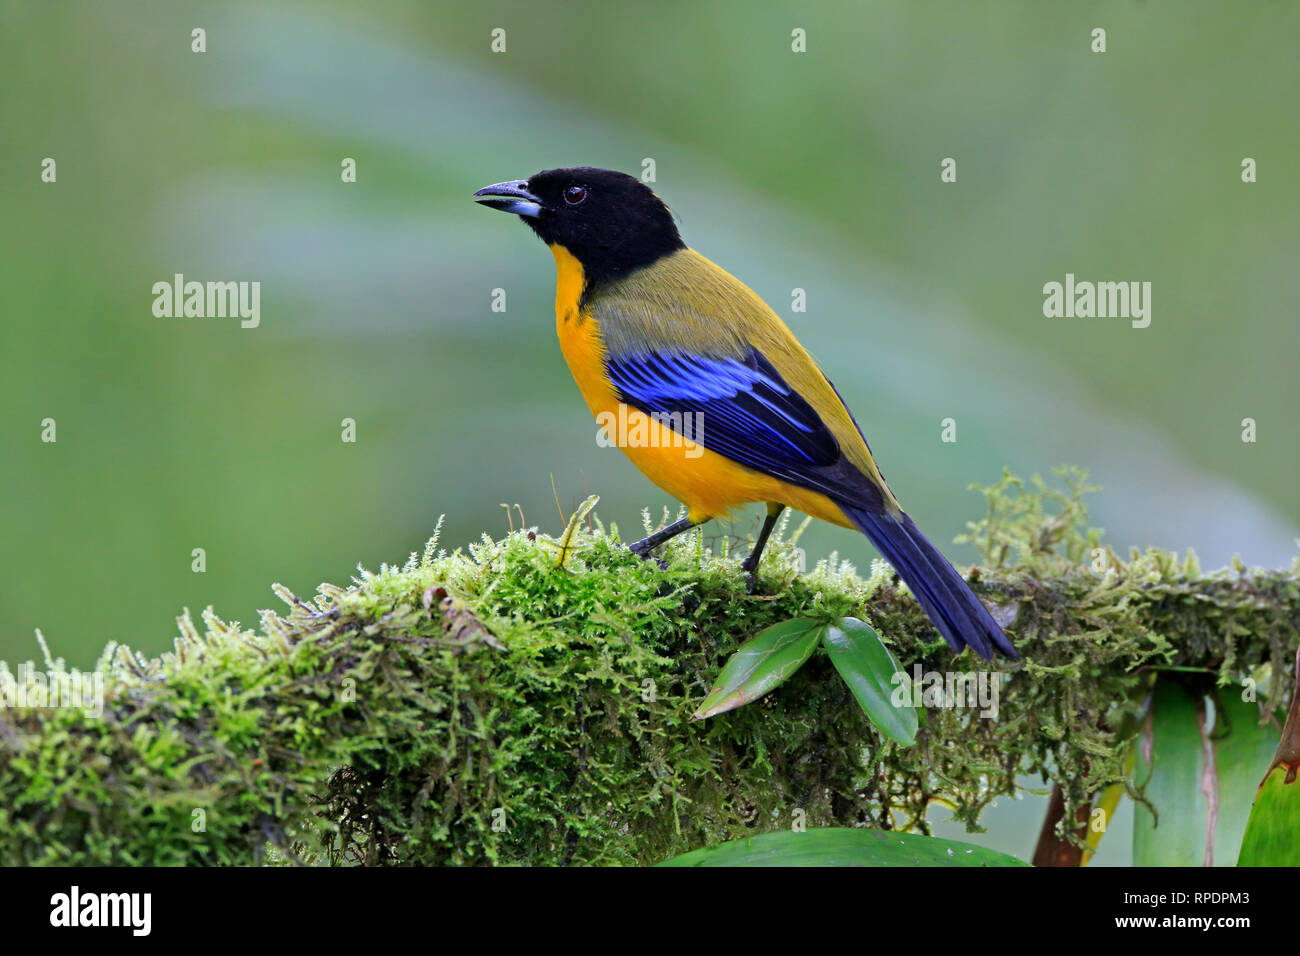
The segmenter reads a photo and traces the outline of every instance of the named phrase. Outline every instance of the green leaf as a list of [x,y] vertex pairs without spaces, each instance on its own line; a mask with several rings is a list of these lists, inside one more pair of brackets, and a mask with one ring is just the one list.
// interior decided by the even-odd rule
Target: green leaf
[[[864,622],[855,618],[844,617],[824,629],[821,640],[834,665],[871,721],[890,739],[904,746],[913,745],[918,727],[918,716],[911,704],[895,705],[893,697],[900,687],[905,689],[909,686],[895,659],[873,629]],[[903,682],[895,681],[896,675],[902,675]]]
[[731,841],[714,847],[695,850],[663,862],[659,866],[881,866],[902,867],[921,866],[1028,866],[1023,861],[999,852],[961,842],[915,834],[857,828],[817,828],[804,832],[782,831]]
[[1134,832],[1134,866],[1234,866],[1258,774],[1276,740],[1276,732],[1258,726],[1258,707],[1230,695],[1215,701],[1215,727],[1208,726],[1211,711],[1206,696],[1190,693],[1176,680],[1162,678],[1156,682],[1149,715],[1135,744],[1135,780],[1156,809],[1158,818],[1144,804],[1137,805]]
[[740,647],[724,666],[714,687],[693,715],[692,719],[702,719],[729,711],[759,698],[777,687],[797,671],[812,653],[826,625],[818,621],[805,618],[796,618],[770,626]]
[[[1260,711],[1256,703],[1243,701],[1233,687],[1224,687],[1218,702],[1227,734],[1215,742],[1219,808],[1215,836],[1214,863],[1217,867],[1238,865],[1238,854],[1259,784],[1261,770],[1269,765],[1278,743],[1279,735],[1275,724],[1259,727]],[[1295,812],[1300,814],[1300,804],[1296,804]]]
[[1292,867],[1300,865],[1300,829],[1296,822],[1300,815],[1300,785],[1294,776],[1295,770],[1280,764],[1270,769],[1259,790],[1251,812],[1239,855],[1238,866],[1283,866]]
[[1145,779],[1145,797],[1155,806],[1158,818],[1143,803],[1136,806],[1133,845],[1135,866],[1235,866],[1254,790],[1278,738],[1274,730],[1258,727],[1259,708],[1229,693],[1215,701],[1214,727],[1209,727],[1210,707],[1205,696],[1191,694],[1176,679],[1160,678],[1155,685],[1150,713],[1135,744],[1135,780],[1140,786]]
[[1300,865],[1300,787],[1297,771],[1300,766],[1300,652],[1298,652],[1296,669],[1297,681],[1279,743],[1272,761],[1260,786],[1250,813],[1238,860],[1239,866],[1295,866]]
[[1145,780],[1145,795],[1157,809],[1158,820],[1146,805],[1139,803],[1136,807],[1133,841],[1133,866],[1204,866],[1208,823],[1208,801],[1202,789],[1204,738],[1208,733],[1205,697],[1195,698],[1175,680],[1158,680],[1154,689],[1150,711],[1136,744],[1135,779],[1140,783]]

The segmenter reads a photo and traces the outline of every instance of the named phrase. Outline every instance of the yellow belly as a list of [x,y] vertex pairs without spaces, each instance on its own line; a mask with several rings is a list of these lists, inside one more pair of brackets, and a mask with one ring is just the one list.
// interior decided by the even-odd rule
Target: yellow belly
[[779,502],[823,520],[847,527],[852,526],[838,506],[826,496],[759,473],[697,444],[660,421],[631,406],[622,406],[604,375],[604,349],[597,320],[589,314],[579,314],[578,304],[583,285],[582,265],[563,247],[551,246],[557,265],[557,333],[565,359],[590,409],[609,437],[653,483],[686,505],[692,520],[698,522],[727,515],[733,508],[752,502]]

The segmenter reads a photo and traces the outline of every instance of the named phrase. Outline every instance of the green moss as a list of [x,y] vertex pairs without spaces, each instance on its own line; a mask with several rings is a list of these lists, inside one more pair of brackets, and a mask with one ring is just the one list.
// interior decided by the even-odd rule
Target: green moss
[[[759,629],[792,616],[854,614],[872,622],[906,668],[970,671],[986,666],[969,656],[954,659],[913,601],[879,562],[866,579],[830,558],[805,575],[792,571],[790,542],[777,541],[764,560],[761,595],[746,595],[738,558],[711,555],[692,534],[666,548],[667,570],[629,555],[597,522],[578,533],[561,569],[555,540],[526,530],[446,555],[432,539],[423,556],[358,577],[347,589],[324,585],[310,603],[276,588],[289,607],[285,617],[266,610],[256,631],[228,625],[206,610],[201,629],[184,614],[174,652],[151,660],[111,646],[98,666],[106,675],[105,711],[98,719],[68,707],[0,709],[0,863],[324,863],[647,863],[742,835],[789,826],[800,811],[809,826],[863,823],[924,828],[927,807],[942,800],[972,829],[984,807],[1026,771],[1060,783],[1072,810],[1109,782],[1124,780],[1123,757],[1148,667],[1201,667],[1224,683],[1290,671],[1300,610],[1298,570],[1200,573],[1194,560],[1151,551],[1120,560],[1086,524],[1084,476],[1066,471],[1064,490],[1025,490],[1011,475],[987,490],[988,513],[969,533],[984,557],[974,587],[1002,607],[1024,662],[1006,665],[997,720],[980,719],[975,709],[931,709],[914,748],[901,749],[878,736],[821,653],[786,685],[756,704],[701,723],[688,718],[730,652]],[[428,588],[444,588],[453,600],[447,613],[424,605]],[[1266,709],[1280,705],[1284,681],[1275,681]],[[492,649],[482,628],[508,648]]]

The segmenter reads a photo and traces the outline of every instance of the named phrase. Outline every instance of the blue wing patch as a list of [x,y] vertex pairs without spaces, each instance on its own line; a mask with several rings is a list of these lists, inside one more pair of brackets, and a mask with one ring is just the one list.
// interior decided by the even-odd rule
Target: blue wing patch
[[752,349],[744,358],[704,356],[677,350],[663,350],[607,358],[606,371],[621,401],[670,423],[685,423],[684,435],[706,448],[763,473],[846,500],[879,499],[864,487],[865,478],[842,457],[839,443],[811,405],[798,394],[762,354]]

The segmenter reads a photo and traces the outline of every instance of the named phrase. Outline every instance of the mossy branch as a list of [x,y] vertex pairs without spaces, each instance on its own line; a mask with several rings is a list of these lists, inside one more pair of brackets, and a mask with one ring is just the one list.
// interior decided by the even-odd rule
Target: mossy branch
[[[1229,694],[1257,686],[1263,720],[1282,705],[1300,624],[1300,570],[1199,572],[1194,559],[1151,551],[1120,560],[1086,524],[1083,475],[1064,471],[1066,488],[1024,490],[1012,476],[986,490],[989,513],[969,531],[983,558],[970,580],[1002,617],[1024,661],[1004,665],[996,719],[982,718],[976,708],[930,708],[915,747],[902,749],[877,735],[825,658],[816,657],[786,685],[756,704],[701,723],[688,718],[730,652],[760,629],[790,616],[856,615],[872,622],[908,670],[969,671],[986,666],[969,655],[955,659],[885,565],[877,563],[865,579],[832,556],[807,574],[795,572],[790,541],[776,541],[761,568],[762,595],[747,596],[738,557],[713,553],[691,534],[667,547],[668,569],[634,558],[595,522],[563,552],[534,528],[446,555],[434,539],[404,567],[361,573],[349,588],[324,586],[310,603],[278,588],[288,613],[263,612],[259,630],[244,629],[204,611],[201,630],[185,613],[174,651],[155,659],[111,646],[101,660],[105,707],[98,717],[71,707],[6,707],[0,711],[0,863],[157,864],[286,861],[342,863],[650,863],[695,848],[792,824],[926,828],[926,808],[940,800],[972,829],[991,800],[1015,792],[1017,774],[1030,773],[1061,786],[1068,820],[1108,783],[1125,780],[1123,761],[1153,668],[1180,668]],[[33,681],[31,666],[0,672],[12,704],[15,678]],[[63,662],[48,659],[42,673],[58,672]]]

